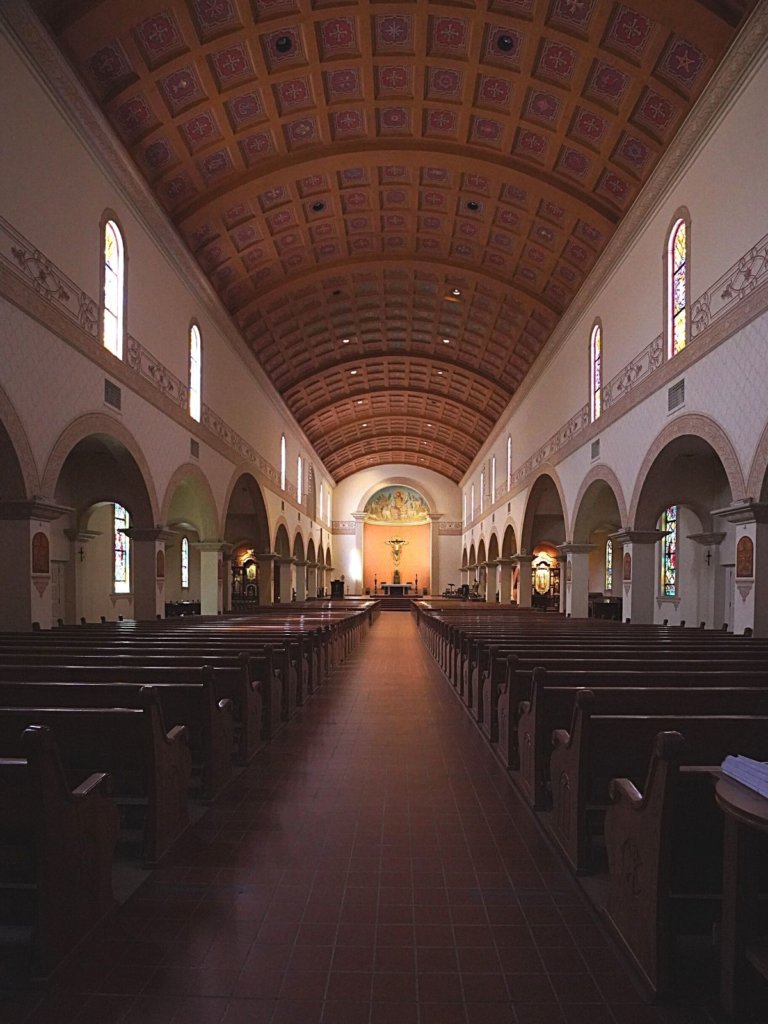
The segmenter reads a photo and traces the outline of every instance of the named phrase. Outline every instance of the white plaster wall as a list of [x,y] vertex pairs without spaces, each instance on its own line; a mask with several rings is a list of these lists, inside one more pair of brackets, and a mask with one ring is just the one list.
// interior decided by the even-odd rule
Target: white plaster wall
[[[287,433],[288,478],[295,488],[296,456],[299,452],[315,464],[318,482],[332,483],[332,478],[244,347],[238,351],[225,333],[230,320],[222,308],[202,301],[211,288],[194,266],[189,277],[157,245],[144,224],[142,209],[129,201],[63,119],[60,111],[5,38],[0,37],[0,100],[6,137],[14,142],[5,148],[0,193],[0,214],[94,300],[98,299],[101,252],[100,221],[105,210],[113,210],[123,230],[127,253],[126,330],[184,383],[188,376],[188,331],[192,319],[199,321],[203,342],[203,400],[277,469],[281,432]],[[61,395],[61,408],[44,415],[34,429],[41,450],[61,423],[66,422],[77,397],[83,404],[79,408],[103,407],[103,371],[79,358],[67,345],[53,344],[50,335],[38,343],[33,363],[26,348],[30,335],[38,331],[37,326],[21,327],[17,320],[12,329],[0,322],[0,346],[13,357],[2,378],[14,398],[35,366],[39,388],[53,380],[52,393]],[[150,444],[148,451],[161,493],[167,465],[177,465],[189,457],[189,440],[177,428],[178,444],[171,443],[163,430],[148,435],[163,441]],[[144,209],[165,220],[171,235],[175,230],[146,190],[142,200]],[[127,425],[135,422],[132,400],[124,394],[123,417]],[[217,475],[215,493],[226,475],[221,467],[205,466]],[[71,394],[62,394],[62,375],[71,383]],[[111,127],[94,111],[96,120],[110,136]],[[142,421],[153,414],[143,401]],[[190,419],[190,435],[197,429]]]

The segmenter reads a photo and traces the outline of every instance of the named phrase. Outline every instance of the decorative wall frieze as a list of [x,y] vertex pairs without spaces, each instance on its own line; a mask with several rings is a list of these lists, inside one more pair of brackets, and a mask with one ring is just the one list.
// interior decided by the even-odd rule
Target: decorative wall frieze
[[356,535],[356,520],[342,521],[333,520],[331,527],[331,533],[334,535]]
[[[75,328],[80,341],[86,341],[79,349],[101,361],[105,358],[98,336],[98,304],[44,254],[19,233],[8,221],[0,216],[0,294],[32,316],[58,336],[62,335],[62,321]],[[186,415],[188,404],[188,387],[137,339],[129,335],[126,340],[123,361],[115,362],[113,356],[108,356],[110,369],[126,368]],[[279,489],[279,471],[207,405],[202,404],[201,423],[224,447],[232,461],[250,463],[258,480],[275,490]],[[287,480],[285,490],[281,492],[289,501],[297,502],[296,485]],[[34,293],[35,303],[25,301],[25,291]],[[16,287],[7,287],[8,275],[15,281]],[[195,424],[184,422],[188,430],[195,431]]]
[[437,525],[439,535],[460,535],[463,531],[463,525],[461,521],[441,521],[435,525]]

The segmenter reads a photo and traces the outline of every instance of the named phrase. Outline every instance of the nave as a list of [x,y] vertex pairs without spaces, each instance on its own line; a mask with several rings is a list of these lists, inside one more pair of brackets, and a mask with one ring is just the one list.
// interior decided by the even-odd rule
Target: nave
[[365,639],[270,745],[255,758],[122,907],[66,960],[46,989],[0,992],[0,1024],[425,1024],[710,1024],[721,1019],[703,1005],[646,1005],[589,912],[575,882],[546,841],[424,647],[409,613],[381,614]]

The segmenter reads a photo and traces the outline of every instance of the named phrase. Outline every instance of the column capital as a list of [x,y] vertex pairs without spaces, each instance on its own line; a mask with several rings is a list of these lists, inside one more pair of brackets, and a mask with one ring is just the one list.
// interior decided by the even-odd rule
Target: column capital
[[189,543],[191,547],[200,551],[212,551],[216,552],[223,551],[227,546],[224,541],[216,540],[208,540],[206,541],[197,541]]
[[645,545],[648,544],[654,544],[666,535],[667,531],[655,530],[634,530],[627,527],[609,535],[609,539],[624,544],[628,543]]
[[430,522],[435,523],[439,521],[440,519],[444,518],[445,513],[434,513],[431,512],[427,514]]
[[750,498],[746,498],[723,508],[711,511],[712,516],[724,519],[729,522],[737,524],[750,523],[768,523],[768,503],[754,501]]
[[65,514],[73,511],[73,507],[60,505],[52,499],[40,496],[34,496],[30,499],[22,499],[18,500],[10,499],[0,501],[0,520],[30,520],[34,519],[51,522]]
[[688,535],[686,537],[703,546],[710,547],[720,545],[727,535],[725,532],[704,532]]
[[534,556],[526,553],[518,553],[511,557],[512,562],[520,566],[527,565],[531,566],[534,560]]
[[142,542],[173,541],[178,535],[176,532],[161,526],[148,528],[130,527],[121,531],[133,541],[138,542]]
[[361,523],[365,522],[368,514],[365,512],[352,512],[352,517],[356,522]]
[[587,543],[583,544],[571,543],[565,543],[557,546],[558,552],[565,556],[569,554],[588,554],[597,549],[597,545]]
[[71,529],[64,529],[64,533],[70,541],[75,542],[85,543],[102,535],[102,531],[95,531]]

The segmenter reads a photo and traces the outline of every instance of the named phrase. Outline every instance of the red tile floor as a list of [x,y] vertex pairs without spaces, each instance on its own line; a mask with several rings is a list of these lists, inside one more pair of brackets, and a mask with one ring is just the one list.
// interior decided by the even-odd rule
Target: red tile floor
[[586,906],[579,889],[553,853],[422,644],[408,612],[383,613],[364,642],[281,735],[236,780],[115,914],[74,952],[44,991],[6,985],[0,993],[0,1024],[417,1024],[710,1024],[719,1018],[693,1003],[661,1007],[645,1005]]

